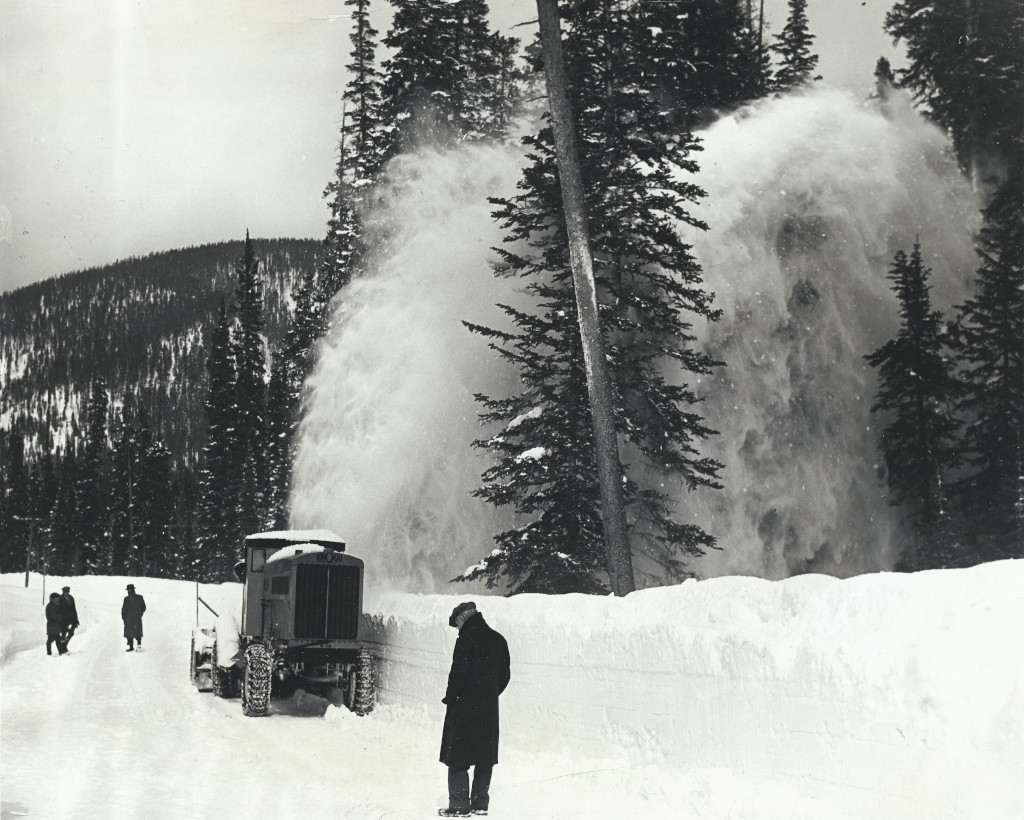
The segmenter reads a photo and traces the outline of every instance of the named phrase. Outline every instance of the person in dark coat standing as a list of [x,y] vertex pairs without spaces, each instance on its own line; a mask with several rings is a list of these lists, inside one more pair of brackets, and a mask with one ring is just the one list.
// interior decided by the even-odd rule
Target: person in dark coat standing
[[62,628],[61,637],[66,647],[79,624],[78,614],[74,597],[70,593],[70,586],[64,586],[60,598],[60,603],[62,614]]
[[66,647],[61,637],[62,627],[62,614],[59,594],[55,592],[50,594],[49,601],[45,608],[47,638],[46,645],[47,654],[52,656],[52,644],[56,643],[59,655],[63,655],[67,653]]
[[[440,816],[459,817],[488,814],[489,788],[493,767],[498,761],[499,723],[499,696],[510,682],[510,657],[507,643],[504,637],[488,626],[472,602],[466,602],[455,607],[449,620],[450,625],[459,630],[445,696],[442,701],[447,706],[441,744],[440,761],[448,767],[449,806],[438,811]],[[469,767],[474,767],[471,791],[469,776]]]
[[142,648],[141,641],[143,636],[142,617],[146,609],[145,601],[141,595],[136,594],[134,584],[128,584],[126,588],[127,594],[123,601],[121,614],[124,625],[124,635],[128,644],[126,651],[134,651],[133,641],[137,641],[139,652]]

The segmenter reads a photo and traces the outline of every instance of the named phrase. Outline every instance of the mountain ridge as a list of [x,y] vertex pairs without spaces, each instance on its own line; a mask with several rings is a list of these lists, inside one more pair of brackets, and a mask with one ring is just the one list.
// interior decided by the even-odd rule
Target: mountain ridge
[[[160,428],[177,464],[193,464],[204,443],[203,403],[206,384],[206,346],[222,297],[230,308],[234,298],[234,268],[243,254],[244,240],[231,240],[125,258],[107,265],[70,272],[0,294],[0,436],[6,439],[15,429],[26,438],[25,456],[28,460],[61,449],[68,439],[83,432],[90,387],[98,377],[105,381],[113,406],[128,392],[135,393]],[[321,240],[280,238],[252,240],[263,276],[265,333],[272,350],[283,337],[290,321],[291,294],[304,272],[317,264]]]

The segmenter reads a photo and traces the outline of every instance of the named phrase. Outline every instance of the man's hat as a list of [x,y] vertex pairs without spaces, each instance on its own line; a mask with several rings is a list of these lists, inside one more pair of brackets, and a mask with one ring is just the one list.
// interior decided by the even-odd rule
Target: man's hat
[[55,598],[60,598],[60,594],[56,592],[52,592],[49,597],[52,599]]
[[128,584],[126,588],[126,590],[134,591],[135,588],[133,584]]
[[70,591],[70,586],[64,586],[63,588],[62,586],[62,591]]
[[457,623],[457,618],[464,613],[471,610],[475,611],[476,607],[474,602],[465,602],[456,606],[453,610],[449,619],[449,625],[452,627],[456,627]]

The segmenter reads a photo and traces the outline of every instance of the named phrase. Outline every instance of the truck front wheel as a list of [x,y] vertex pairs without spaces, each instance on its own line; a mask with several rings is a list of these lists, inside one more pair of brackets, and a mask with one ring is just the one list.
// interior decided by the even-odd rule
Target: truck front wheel
[[243,713],[247,716],[264,716],[268,713],[271,693],[272,675],[272,660],[270,654],[262,644],[252,644],[245,651],[245,665],[242,684],[242,701]]

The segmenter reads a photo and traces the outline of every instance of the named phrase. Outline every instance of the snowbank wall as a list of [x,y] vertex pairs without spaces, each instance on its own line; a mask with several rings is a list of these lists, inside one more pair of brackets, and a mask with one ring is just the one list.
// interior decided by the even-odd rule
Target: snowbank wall
[[[46,622],[44,612],[48,593],[56,590],[42,592],[38,589],[26,588],[9,584],[0,585],[0,610],[5,626],[0,632],[0,660],[8,658],[15,653],[31,648],[41,648],[45,646],[46,638]],[[27,612],[32,612],[34,617],[28,617]],[[24,574],[19,573],[17,580],[22,578]]]
[[[812,574],[775,582],[739,576],[639,592],[622,599],[576,596],[475,597],[487,621],[507,637],[513,661],[512,682],[502,701],[503,748],[515,752],[572,750],[575,754],[604,758],[621,755],[629,762],[661,761],[687,768],[727,768],[746,776],[783,780],[809,795],[849,806],[849,817],[1024,817],[1024,787],[1018,783],[1024,760],[1024,668],[1020,643],[1024,630],[1024,561],[1006,561],[965,570],[865,575],[843,581]],[[446,621],[457,598],[450,596],[385,595],[369,604],[372,637],[381,642],[380,693],[382,702],[440,710],[455,634]]]

